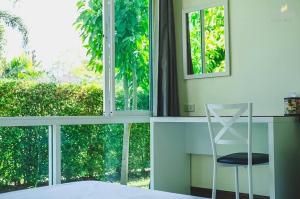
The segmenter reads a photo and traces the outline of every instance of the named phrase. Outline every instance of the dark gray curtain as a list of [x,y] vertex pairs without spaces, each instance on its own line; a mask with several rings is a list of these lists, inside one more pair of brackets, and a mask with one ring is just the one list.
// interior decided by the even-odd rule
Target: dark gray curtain
[[193,67],[191,51],[191,44],[190,37],[189,20],[189,16],[190,15],[186,14],[186,41],[187,41],[186,45],[187,47],[186,49],[187,53],[186,51],[187,57],[187,73],[190,74],[194,74]]
[[159,3],[159,48],[158,71],[158,83],[157,116],[180,116],[179,110],[178,89],[177,74],[176,51],[175,34],[174,17],[173,4],[173,0],[160,0]]

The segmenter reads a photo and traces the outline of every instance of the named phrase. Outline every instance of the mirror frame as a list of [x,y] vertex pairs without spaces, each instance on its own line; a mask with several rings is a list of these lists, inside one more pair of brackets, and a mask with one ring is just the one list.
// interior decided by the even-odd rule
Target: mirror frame
[[[183,53],[183,60],[184,74],[184,78],[185,80],[192,79],[201,79],[205,78],[218,77],[229,76],[231,75],[230,58],[230,50],[229,29],[229,12],[228,10],[229,4],[228,0],[220,0],[220,2],[216,2],[210,3],[212,2],[203,3],[203,5],[197,6],[192,7],[194,8],[184,9],[182,11],[182,31]],[[197,11],[206,9],[208,8],[217,7],[219,6],[224,6],[224,12],[225,40],[225,72],[208,73],[202,74],[188,74],[187,71],[187,47],[186,26],[186,14]]]

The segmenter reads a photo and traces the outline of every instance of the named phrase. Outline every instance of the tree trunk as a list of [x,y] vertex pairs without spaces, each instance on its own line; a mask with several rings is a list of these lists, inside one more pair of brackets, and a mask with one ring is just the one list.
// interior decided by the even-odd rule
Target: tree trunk
[[[123,185],[127,185],[128,179],[128,168],[129,150],[129,146],[130,132],[131,124],[127,123],[124,124],[123,141],[122,157],[121,174],[121,184]],[[130,109],[129,100],[129,92],[128,79],[126,75],[125,74],[123,79],[124,97],[124,110],[126,111]]]
[[137,73],[135,65],[133,69],[133,75],[132,73],[133,79],[132,77],[133,81],[133,94],[132,92],[133,98],[133,110],[137,110],[138,106],[137,108],[137,97],[138,99],[137,92]]
[[127,123],[125,123],[124,126],[123,142],[122,159],[121,177],[121,184],[123,185],[127,185],[128,179],[128,168],[129,150],[129,146],[130,134],[131,124]]
[[[127,185],[128,179],[128,167],[130,138],[131,128],[132,124],[130,123],[125,123],[124,126],[123,142],[122,159],[121,178],[121,184],[126,185]],[[133,100],[133,110],[137,110],[137,80],[136,67],[134,67],[132,72],[133,90],[132,94]],[[125,111],[130,110],[129,96],[129,92],[128,79],[126,75],[125,74],[123,79],[124,97],[124,103]]]

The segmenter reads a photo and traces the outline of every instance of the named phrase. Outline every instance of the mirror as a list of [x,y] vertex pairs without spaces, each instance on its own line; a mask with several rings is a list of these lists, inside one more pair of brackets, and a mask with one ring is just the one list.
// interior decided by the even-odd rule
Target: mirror
[[184,63],[185,79],[200,78],[222,76],[226,76],[230,74],[229,59],[229,51],[228,20],[228,9],[226,1],[223,0],[222,3],[213,5],[207,5],[201,8],[195,8],[192,10],[184,10],[182,19],[183,23],[183,53]]

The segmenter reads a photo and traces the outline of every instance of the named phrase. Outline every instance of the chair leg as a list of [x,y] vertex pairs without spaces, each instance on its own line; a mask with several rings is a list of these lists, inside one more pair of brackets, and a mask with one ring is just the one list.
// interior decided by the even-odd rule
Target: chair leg
[[212,199],[216,199],[216,184],[217,170],[217,164],[218,163],[214,162],[213,173],[213,186],[212,195]]
[[253,199],[253,181],[252,170],[252,166],[248,165],[248,179],[249,193],[249,199]]
[[236,191],[236,199],[239,199],[239,177],[238,166],[235,166],[235,177]]

